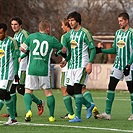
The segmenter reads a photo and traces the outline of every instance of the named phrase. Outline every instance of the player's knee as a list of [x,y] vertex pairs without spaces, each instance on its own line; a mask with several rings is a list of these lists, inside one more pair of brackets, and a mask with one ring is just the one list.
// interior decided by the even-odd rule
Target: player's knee
[[82,86],[84,85],[80,84],[76,83],[75,85],[74,83],[74,94],[81,94],[82,92]]
[[18,84],[16,88],[17,88],[17,92],[22,95],[26,94],[25,93],[25,85],[19,84]]
[[74,86],[67,85],[67,90],[66,90],[69,95],[73,96],[74,94]]
[[0,99],[3,100],[10,100],[11,98],[9,91],[8,93],[7,90],[4,90],[0,89]]
[[53,95],[52,89],[44,89],[44,94],[45,92],[46,97]]
[[12,84],[10,91],[10,94],[12,94],[16,93],[16,88],[17,84]]

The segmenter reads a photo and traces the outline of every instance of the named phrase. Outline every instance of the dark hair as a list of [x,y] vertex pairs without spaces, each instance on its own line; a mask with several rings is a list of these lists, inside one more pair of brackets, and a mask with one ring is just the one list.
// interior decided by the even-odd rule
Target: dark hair
[[69,27],[71,29],[70,25],[67,18],[66,17],[62,19],[62,22],[64,22],[65,26]]
[[117,17],[123,17],[124,20],[128,19],[129,21],[129,17],[128,13],[124,12],[118,15],[120,16]]
[[15,16],[11,18],[10,21],[10,25],[13,20],[17,21],[19,25],[22,25],[22,20],[19,16]]
[[3,29],[4,32],[7,31],[7,25],[4,23],[0,23],[0,29]]
[[77,21],[75,22],[79,22],[80,25],[81,23],[82,19],[81,21],[81,17],[80,13],[79,13],[75,11],[73,13],[72,11],[69,15],[68,13],[67,19],[73,18]]

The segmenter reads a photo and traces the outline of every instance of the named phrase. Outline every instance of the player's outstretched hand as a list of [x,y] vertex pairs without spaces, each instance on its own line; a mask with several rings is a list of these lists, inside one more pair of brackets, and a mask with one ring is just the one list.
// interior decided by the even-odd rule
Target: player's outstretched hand
[[65,61],[60,62],[60,67],[62,68],[66,66],[67,62],[68,61],[63,60]]

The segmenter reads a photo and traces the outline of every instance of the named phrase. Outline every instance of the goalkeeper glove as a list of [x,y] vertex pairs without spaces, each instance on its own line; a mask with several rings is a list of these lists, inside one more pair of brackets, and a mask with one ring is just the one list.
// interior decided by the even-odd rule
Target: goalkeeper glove
[[123,72],[125,76],[128,76],[130,72],[130,65],[128,65],[130,64],[126,65]]

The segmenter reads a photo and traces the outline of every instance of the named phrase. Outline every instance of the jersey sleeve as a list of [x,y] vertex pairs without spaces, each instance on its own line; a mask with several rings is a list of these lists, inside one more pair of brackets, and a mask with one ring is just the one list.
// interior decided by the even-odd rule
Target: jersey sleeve
[[23,30],[22,42],[20,43],[23,43],[29,35],[29,33],[27,31]]
[[88,48],[90,51],[90,56],[89,61],[91,64],[94,60],[96,53],[95,45],[94,44],[94,40],[90,32],[88,31],[86,31],[85,42],[88,46]]
[[70,36],[69,32],[67,33],[63,35],[62,34],[61,41],[62,45],[66,47],[67,49],[67,57],[64,59],[67,61],[71,59],[71,50],[70,39],[69,41],[70,37],[68,36]]
[[88,31],[87,30],[85,38],[85,42],[88,46],[90,50],[91,49],[95,47],[94,42],[94,40],[90,32]]
[[13,48],[13,55],[14,65],[14,69],[15,75],[18,75],[19,65],[18,59],[20,55],[20,52],[18,44],[16,40],[14,40],[12,41],[13,45],[12,44]]
[[56,48],[58,50],[62,49],[63,45],[54,37],[53,38],[53,48]]
[[29,46],[30,42],[29,44],[30,40],[30,36],[28,36],[25,40],[21,45],[21,46],[24,50],[28,50]]

